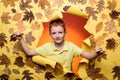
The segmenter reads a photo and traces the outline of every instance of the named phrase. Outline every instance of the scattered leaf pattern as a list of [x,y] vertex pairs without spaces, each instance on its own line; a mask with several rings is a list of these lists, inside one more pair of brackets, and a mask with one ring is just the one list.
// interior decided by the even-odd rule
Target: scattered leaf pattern
[[32,6],[28,4],[31,3],[31,0],[26,0],[26,3],[25,0],[21,0],[20,7],[21,10],[26,10],[26,8],[30,8],[28,9],[32,8]]
[[23,59],[20,55],[19,57],[17,57],[14,63],[16,65],[19,67],[23,67],[24,65]]
[[1,17],[1,21],[6,24],[10,24],[10,21],[9,20],[11,19],[11,15],[10,17],[8,12],[5,13],[3,13]]
[[7,40],[4,38],[7,38],[6,34],[2,33],[0,33],[0,47],[2,48],[5,44],[6,42],[7,44]]
[[22,80],[26,79],[27,80],[33,80],[33,77],[30,75],[33,75],[33,73],[30,73],[29,70],[25,70],[25,72],[24,70],[22,74],[24,75],[22,78]]
[[115,66],[113,69],[112,73],[114,73],[113,79],[118,78],[118,80],[120,80],[120,66]]

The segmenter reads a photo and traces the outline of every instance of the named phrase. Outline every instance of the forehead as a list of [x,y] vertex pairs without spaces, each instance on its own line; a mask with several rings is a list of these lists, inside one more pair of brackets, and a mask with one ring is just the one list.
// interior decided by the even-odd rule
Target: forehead
[[60,30],[64,30],[65,29],[61,26],[52,26],[51,28],[51,32],[52,31],[58,30],[56,31]]

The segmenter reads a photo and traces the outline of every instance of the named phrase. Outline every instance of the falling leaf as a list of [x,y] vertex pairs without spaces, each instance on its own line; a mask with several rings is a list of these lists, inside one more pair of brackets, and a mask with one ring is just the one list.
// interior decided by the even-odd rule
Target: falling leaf
[[83,80],[81,78],[77,78],[79,77],[77,76],[73,73],[69,73],[69,72],[65,74],[64,75],[64,80]]
[[119,12],[115,10],[110,13],[109,14],[112,19],[118,19],[120,14],[120,12]]
[[41,13],[36,13],[37,19],[42,19],[42,17],[43,17]]
[[3,80],[9,80],[9,76],[5,74],[1,74],[3,75],[0,75],[0,79]]
[[113,79],[118,78],[118,80],[120,80],[120,66],[114,66],[113,69],[112,73],[114,73]]
[[86,7],[86,10],[89,15],[88,16],[88,17],[92,16],[93,20],[97,20],[97,16],[95,15],[99,12],[93,10],[95,9],[91,7]]
[[26,21],[24,20],[29,21],[30,24],[33,19],[34,21],[34,16],[32,11],[30,9],[30,13],[29,11],[25,11],[24,14],[22,21]]
[[3,33],[0,33],[0,47],[2,48],[5,44],[6,42],[7,44],[7,40],[6,39],[4,39],[8,37]]
[[72,6],[66,6],[62,9],[65,11],[66,11]]
[[53,13],[56,11],[53,9],[47,8],[49,9],[45,9],[45,16],[49,19],[51,19],[51,16],[53,16]]
[[21,0],[20,7],[21,10],[26,10],[27,7],[29,9],[33,7],[30,5],[29,5],[31,2],[31,0],[26,0],[26,3],[25,1],[24,3],[25,0]]
[[9,54],[10,50],[8,46],[7,47],[6,45],[6,50]]
[[40,26],[40,25],[37,21],[33,24],[32,22],[31,27],[31,29],[34,30],[39,30]]
[[16,9],[15,10],[14,8],[10,10],[14,13],[16,13]]
[[11,41],[15,42],[17,39],[15,34],[12,34],[10,37],[10,41]]
[[97,68],[96,69],[95,64],[89,64],[89,66],[86,70],[89,77],[93,80],[98,80],[96,79],[101,80],[108,80],[107,77],[105,77],[101,72],[100,74],[101,68]]
[[110,34],[114,32],[117,32],[117,30],[115,26],[115,22],[112,20],[108,21],[104,24],[106,25],[105,30],[110,32],[108,33]]
[[87,0],[80,0],[81,5],[82,4],[86,4],[87,2]]
[[115,40],[114,38],[109,38],[111,39],[107,39],[106,42],[107,42],[106,45],[106,49],[113,50],[113,51],[117,48],[118,44]]
[[11,16],[8,15],[10,14],[6,12],[5,14],[4,11],[1,17],[1,21],[6,24],[10,24],[9,20],[11,19]]
[[33,73],[29,73],[29,70],[25,70],[25,72],[24,70],[22,74],[24,75],[22,78],[22,80],[25,80],[23,79],[28,80],[33,80],[33,77],[30,76],[34,74]]
[[63,68],[61,64],[57,63],[56,62],[55,68],[53,72],[56,74],[54,75],[58,75],[63,73]]
[[117,32],[118,37],[120,37],[120,32]]
[[110,0],[112,1],[108,0],[107,4],[108,3],[107,9],[108,8],[110,10],[115,10],[115,9],[117,5],[117,4],[116,0]]
[[17,69],[12,69],[13,73],[18,74],[20,74],[20,71]]
[[35,41],[35,37],[33,36],[32,35],[32,31],[30,32],[29,33],[25,35],[26,39],[26,43],[29,43],[27,44],[32,45],[32,42]]
[[36,74],[37,73],[41,73],[45,71],[46,70],[45,66],[40,66],[42,65],[36,64],[38,65],[35,69]]
[[108,59],[106,58],[107,56],[104,52],[99,54],[98,55],[96,59],[98,62],[101,62],[101,59]]
[[17,57],[14,63],[16,65],[19,67],[23,67],[24,65],[23,59],[20,55],[19,57]]
[[3,3],[4,6],[7,7],[10,5],[12,7],[16,6],[15,5],[15,2],[19,1],[17,0],[2,0],[1,3]]
[[0,65],[5,65],[6,68],[11,64],[10,59],[4,54],[3,53],[0,57]]
[[74,4],[80,3],[80,0],[67,0],[70,2]]
[[45,79],[49,80],[55,77],[52,73],[53,72],[46,72],[45,75]]
[[16,13],[13,17],[13,21],[19,21],[21,19],[22,15],[22,13]]
[[25,64],[30,67],[33,68],[37,67],[37,65],[32,61],[32,57],[28,57],[28,55],[25,60]]
[[104,0],[99,0],[97,5],[97,9],[99,12],[103,11],[104,7],[105,9],[104,4],[105,4]]
[[103,22],[99,22],[96,26],[96,33],[100,31],[103,27]]
[[11,70],[9,68],[5,68],[3,71],[6,75],[10,75],[11,74]]
[[41,7],[41,9],[45,9],[46,5],[48,8],[51,8],[51,6],[48,0],[40,0],[39,3],[39,7]]
[[107,20],[108,19],[108,15],[103,13],[102,15],[101,13],[101,17],[103,20]]
[[19,51],[22,51],[23,53],[23,49],[20,43],[21,42],[17,42],[17,44],[16,42],[13,48],[13,53],[19,54]]
[[55,6],[60,7],[64,4],[63,0],[54,0],[52,4],[52,6]]
[[20,32],[23,32],[24,31],[26,27],[23,23],[22,21],[18,21],[16,24],[17,27]]

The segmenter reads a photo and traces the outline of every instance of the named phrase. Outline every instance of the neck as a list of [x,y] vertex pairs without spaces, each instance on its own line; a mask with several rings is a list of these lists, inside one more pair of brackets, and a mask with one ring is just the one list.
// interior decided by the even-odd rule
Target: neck
[[59,50],[62,50],[64,45],[64,41],[60,43],[55,43],[55,47]]

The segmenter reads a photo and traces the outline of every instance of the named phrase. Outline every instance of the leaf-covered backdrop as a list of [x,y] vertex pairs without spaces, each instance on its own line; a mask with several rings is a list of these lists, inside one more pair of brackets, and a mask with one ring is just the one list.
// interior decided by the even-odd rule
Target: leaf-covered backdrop
[[120,80],[120,57],[119,59],[120,53],[119,54],[120,44],[120,5],[119,7],[120,1],[118,0],[0,0],[0,79],[3,80],[9,79],[10,80],[24,80],[22,79],[30,80],[34,79],[35,80],[45,80],[45,78],[50,78],[54,80],[60,80],[62,76],[55,76],[50,73],[46,72],[48,70],[41,66],[39,66],[32,62],[31,57],[26,57],[19,43],[15,39],[11,38],[16,31],[20,31],[24,33],[25,37],[24,37],[28,46],[32,48],[36,47],[40,37],[44,29],[43,24],[43,22],[46,22],[50,20],[56,16],[62,17],[62,12],[69,12],[70,8],[71,9],[70,13],[72,13],[78,15],[86,16],[87,15],[88,20],[85,26],[85,29],[94,36],[94,42],[95,40],[97,46],[101,46],[104,50],[104,54],[100,56],[95,60],[91,61],[91,62],[86,69],[86,74],[82,73],[81,77],[85,80],[97,80],[95,79],[102,80]]

